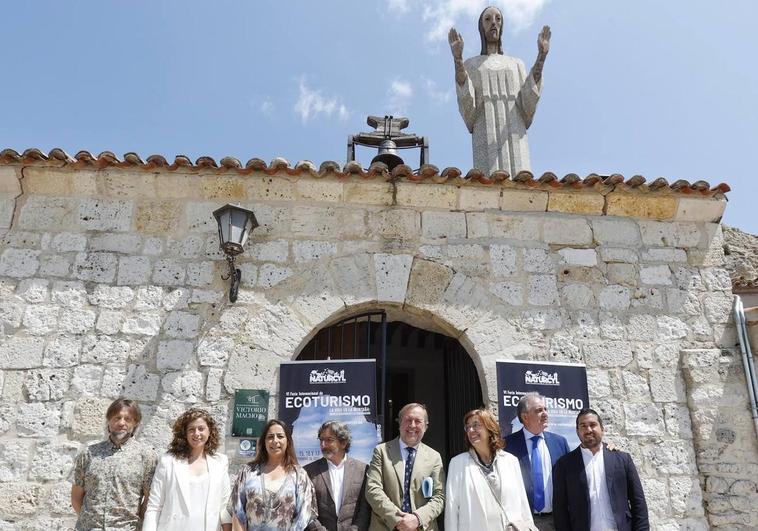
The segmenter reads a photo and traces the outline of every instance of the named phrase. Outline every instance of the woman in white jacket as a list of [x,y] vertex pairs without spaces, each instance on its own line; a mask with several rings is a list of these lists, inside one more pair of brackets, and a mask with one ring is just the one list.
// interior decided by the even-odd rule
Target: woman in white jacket
[[228,460],[226,456],[217,452],[220,442],[217,425],[213,418],[204,410],[192,408],[183,413],[175,422],[173,428],[173,439],[166,454],[161,457],[153,478],[143,523],[142,531],[219,531],[231,531],[231,517],[226,509],[231,489],[228,473]]
[[518,461],[514,456],[503,451],[504,444],[496,417],[488,409],[476,409],[466,414],[464,418],[465,439],[469,451],[458,455],[451,460],[447,477],[445,516],[445,531],[491,530],[505,530],[509,523],[518,523],[522,526],[534,525]]

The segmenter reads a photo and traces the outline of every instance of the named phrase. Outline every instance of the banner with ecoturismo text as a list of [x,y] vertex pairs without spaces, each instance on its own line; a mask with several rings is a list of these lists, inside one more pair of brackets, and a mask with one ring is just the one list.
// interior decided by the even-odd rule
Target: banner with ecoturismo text
[[562,435],[567,439],[570,447],[574,448],[580,444],[575,429],[576,416],[581,409],[589,406],[586,372],[586,367],[582,364],[536,362],[519,360],[498,360],[496,363],[497,371],[498,401],[499,420],[503,437],[521,429],[522,425],[516,414],[516,407],[522,396],[528,392],[537,392],[544,397],[549,416],[549,424],[548,431]]
[[294,443],[299,464],[304,465],[321,458],[320,444],[317,436],[319,427],[327,420],[336,420],[348,424],[352,438],[349,455],[366,463],[370,462],[374,448],[378,443],[376,389],[376,364],[374,360],[324,360],[320,361],[298,361],[281,363],[280,369],[279,418],[292,426]]

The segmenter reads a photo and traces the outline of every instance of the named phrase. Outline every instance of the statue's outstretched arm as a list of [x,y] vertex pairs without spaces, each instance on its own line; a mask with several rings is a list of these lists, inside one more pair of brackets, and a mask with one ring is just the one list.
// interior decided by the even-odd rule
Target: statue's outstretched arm
[[549,51],[551,31],[549,26],[544,26],[538,37],[538,56],[531,70],[531,74],[536,84],[540,83],[545,60]]
[[462,86],[466,83],[468,76],[465,70],[463,63],[462,55],[464,43],[462,36],[453,28],[451,28],[448,35],[448,39],[453,57],[455,69],[455,77],[457,85]]

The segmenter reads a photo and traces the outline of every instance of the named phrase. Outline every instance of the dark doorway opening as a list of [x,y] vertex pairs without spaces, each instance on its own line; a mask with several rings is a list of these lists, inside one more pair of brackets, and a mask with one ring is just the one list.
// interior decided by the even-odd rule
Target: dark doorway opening
[[319,331],[300,353],[297,360],[344,359],[375,359],[377,363],[377,384],[380,420],[383,426],[384,441],[398,436],[397,414],[400,408],[411,401],[426,404],[430,417],[430,425],[423,441],[441,453],[444,463],[465,450],[462,422],[465,413],[482,405],[482,390],[476,369],[469,355],[456,339],[443,334],[416,327],[401,321],[388,322],[385,312],[372,312],[351,317]]

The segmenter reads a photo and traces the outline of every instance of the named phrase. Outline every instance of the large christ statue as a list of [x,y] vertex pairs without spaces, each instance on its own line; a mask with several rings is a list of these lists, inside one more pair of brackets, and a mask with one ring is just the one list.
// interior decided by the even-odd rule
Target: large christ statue
[[454,61],[458,105],[465,124],[472,135],[474,167],[489,174],[497,170],[504,170],[514,177],[519,171],[531,169],[526,131],[532,123],[541,92],[543,65],[549,50],[550,28],[545,25],[538,37],[538,56],[528,76],[520,59],[503,55],[502,46],[503,15],[498,8],[490,6],[483,11],[479,19],[479,30],[481,37],[481,54],[462,62],[463,37],[452,27],[448,37]]

